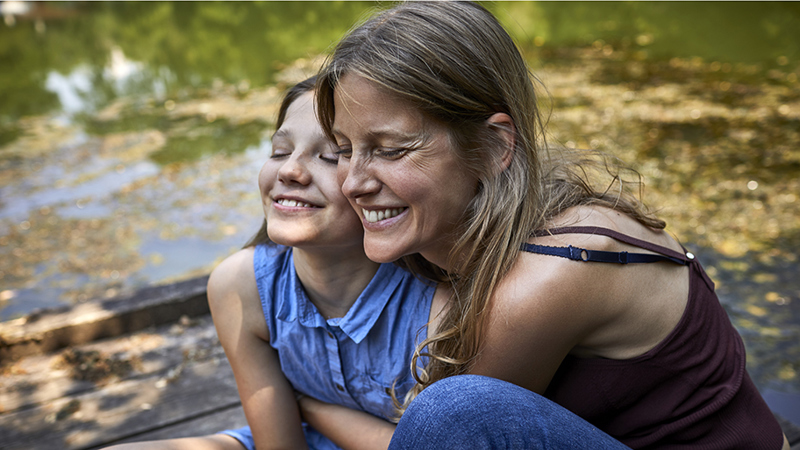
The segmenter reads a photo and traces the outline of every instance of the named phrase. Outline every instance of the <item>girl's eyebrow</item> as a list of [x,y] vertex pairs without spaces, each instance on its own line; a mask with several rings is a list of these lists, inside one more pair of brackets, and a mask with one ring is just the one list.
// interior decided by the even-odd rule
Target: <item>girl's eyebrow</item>
[[277,137],[278,138],[284,137],[285,138],[290,138],[290,133],[284,128],[280,128],[271,136],[271,140],[273,140]]

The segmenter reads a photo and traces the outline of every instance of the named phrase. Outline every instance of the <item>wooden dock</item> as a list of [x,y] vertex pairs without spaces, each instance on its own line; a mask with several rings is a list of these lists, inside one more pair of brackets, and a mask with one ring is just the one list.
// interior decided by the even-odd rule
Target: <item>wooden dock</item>
[[[0,450],[94,449],[124,442],[202,435],[246,425],[233,375],[218,341],[208,310],[205,294],[206,277],[171,285],[146,289],[131,297],[84,304],[68,309],[40,314],[0,324]],[[800,428],[779,418],[794,450],[800,450]]]
[[0,449],[92,449],[123,442],[209,434],[224,429],[246,425],[232,372],[217,339],[207,306],[204,277],[182,283],[141,291],[134,297],[81,305],[70,309],[0,324]]

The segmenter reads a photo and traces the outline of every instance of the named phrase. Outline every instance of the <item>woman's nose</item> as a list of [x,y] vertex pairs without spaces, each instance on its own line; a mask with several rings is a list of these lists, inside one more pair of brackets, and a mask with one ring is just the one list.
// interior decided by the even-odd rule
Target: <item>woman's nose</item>
[[371,174],[369,162],[354,157],[349,159],[340,158],[337,169],[337,176],[342,188],[343,194],[347,197],[353,199],[376,193],[380,190],[380,182]]

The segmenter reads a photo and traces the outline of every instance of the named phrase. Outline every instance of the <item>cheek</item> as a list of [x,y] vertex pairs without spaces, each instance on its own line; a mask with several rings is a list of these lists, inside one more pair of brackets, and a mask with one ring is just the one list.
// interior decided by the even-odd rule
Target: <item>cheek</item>
[[337,182],[340,188],[342,187],[347,177],[348,172],[349,168],[349,162],[347,162],[342,158],[340,158],[337,164]]
[[340,212],[338,221],[339,220],[348,227],[354,227],[363,232],[363,229],[360,216],[356,213],[356,205],[352,203],[349,199],[342,197],[340,202],[337,202],[337,208]]
[[262,167],[259,173],[258,178],[258,184],[259,190],[263,196],[267,194],[271,188],[275,177],[272,170],[270,170],[269,163],[265,163]]
[[361,244],[363,239],[364,231],[361,219],[356,213],[350,202],[342,197],[342,202],[336,202],[336,215],[331,226],[336,229],[342,243],[349,242]]

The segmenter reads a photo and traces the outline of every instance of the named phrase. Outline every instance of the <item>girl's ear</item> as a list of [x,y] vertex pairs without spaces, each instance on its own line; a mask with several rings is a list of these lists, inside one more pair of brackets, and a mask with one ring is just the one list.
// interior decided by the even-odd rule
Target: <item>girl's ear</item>
[[487,124],[490,130],[497,134],[498,140],[504,143],[500,156],[498,169],[496,173],[500,173],[507,169],[511,163],[515,151],[516,135],[516,128],[513,119],[508,114],[499,112],[494,114],[487,119]]

